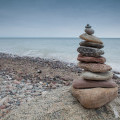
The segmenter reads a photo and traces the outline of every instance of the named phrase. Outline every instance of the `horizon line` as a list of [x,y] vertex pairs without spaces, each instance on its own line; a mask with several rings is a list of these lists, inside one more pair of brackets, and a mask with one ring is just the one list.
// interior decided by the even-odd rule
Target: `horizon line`
[[[79,36],[77,37],[0,37],[0,39],[3,38],[3,39],[6,38],[14,38],[12,39],[17,38],[54,38],[52,39],[57,38],[79,38]],[[120,38],[120,37],[97,37],[100,38]]]

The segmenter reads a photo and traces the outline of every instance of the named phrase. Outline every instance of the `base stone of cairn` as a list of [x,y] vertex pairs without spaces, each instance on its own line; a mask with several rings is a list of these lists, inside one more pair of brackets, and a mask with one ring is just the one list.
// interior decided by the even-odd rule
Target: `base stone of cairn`
[[72,87],[72,93],[74,97],[78,99],[78,100],[81,104],[83,106],[86,108],[98,108],[102,106],[116,98],[117,96],[118,87],[112,88],[100,88],[84,89],[76,89]]
[[83,107],[88,108],[97,108],[101,107],[107,103],[108,103],[116,98],[118,94],[118,88],[117,84],[113,81],[112,76],[113,78],[113,74],[110,70],[112,69],[111,66],[105,64],[106,60],[107,59],[101,56],[102,55],[104,54],[104,51],[100,49],[104,47],[103,42],[98,38],[92,35],[94,32],[94,31],[88,23],[85,30],[86,33],[84,33],[79,37],[85,41],[79,42],[80,46],[77,50],[79,53],[77,60],[79,61],[78,66],[84,70],[82,74],[79,79],[74,80],[73,82],[71,92],[72,90],[72,95],[80,102]]

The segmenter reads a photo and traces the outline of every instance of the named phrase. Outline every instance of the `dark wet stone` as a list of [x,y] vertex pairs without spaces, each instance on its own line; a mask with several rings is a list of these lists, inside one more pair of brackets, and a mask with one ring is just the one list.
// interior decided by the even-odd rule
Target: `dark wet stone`
[[84,47],[82,46],[77,49],[77,50],[81,55],[86,56],[94,57],[98,57],[104,54],[104,51],[96,48],[88,47]]
[[102,44],[90,42],[84,41],[83,41],[78,44],[81,46],[92,47],[101,49],[102,48],[105,46]]

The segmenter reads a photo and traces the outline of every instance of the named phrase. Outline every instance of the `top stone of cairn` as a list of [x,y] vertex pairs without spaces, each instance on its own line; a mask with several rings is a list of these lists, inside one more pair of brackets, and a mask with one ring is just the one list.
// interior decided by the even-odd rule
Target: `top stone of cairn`
[[93,33],[94,35],[94,31],[88,23],[85,27],[85,32],[87,33],[82,33],[84,34],[80,35],[80,38],[88,42],[98,43],[99,44],[103,44],[103,42],[98,38],[92,35]]
[[85,29],[86,27],[85,32],[90,35],[94,34],[94,31],[88,23],[85,27]]

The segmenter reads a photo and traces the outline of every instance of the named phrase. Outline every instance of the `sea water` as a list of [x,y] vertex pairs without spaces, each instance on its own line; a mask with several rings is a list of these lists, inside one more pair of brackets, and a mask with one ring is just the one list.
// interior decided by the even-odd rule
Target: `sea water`
[[[21,56],[25,56],[38,57],[50,59],[54,59],[66,62],[71,63],[77,64],[77,58],[78,54],[77,49],[79,46],[79,44],[82,40],[78,38],[0,38],[0,52],[8,53],[17,55]],[[110,65],[114,69],[112,70],[120,71],[120,38],[101,38],[104,44],[104,48],[103,49],[105,53],[103,56],[107,59],[107,61],[106,63]]]

